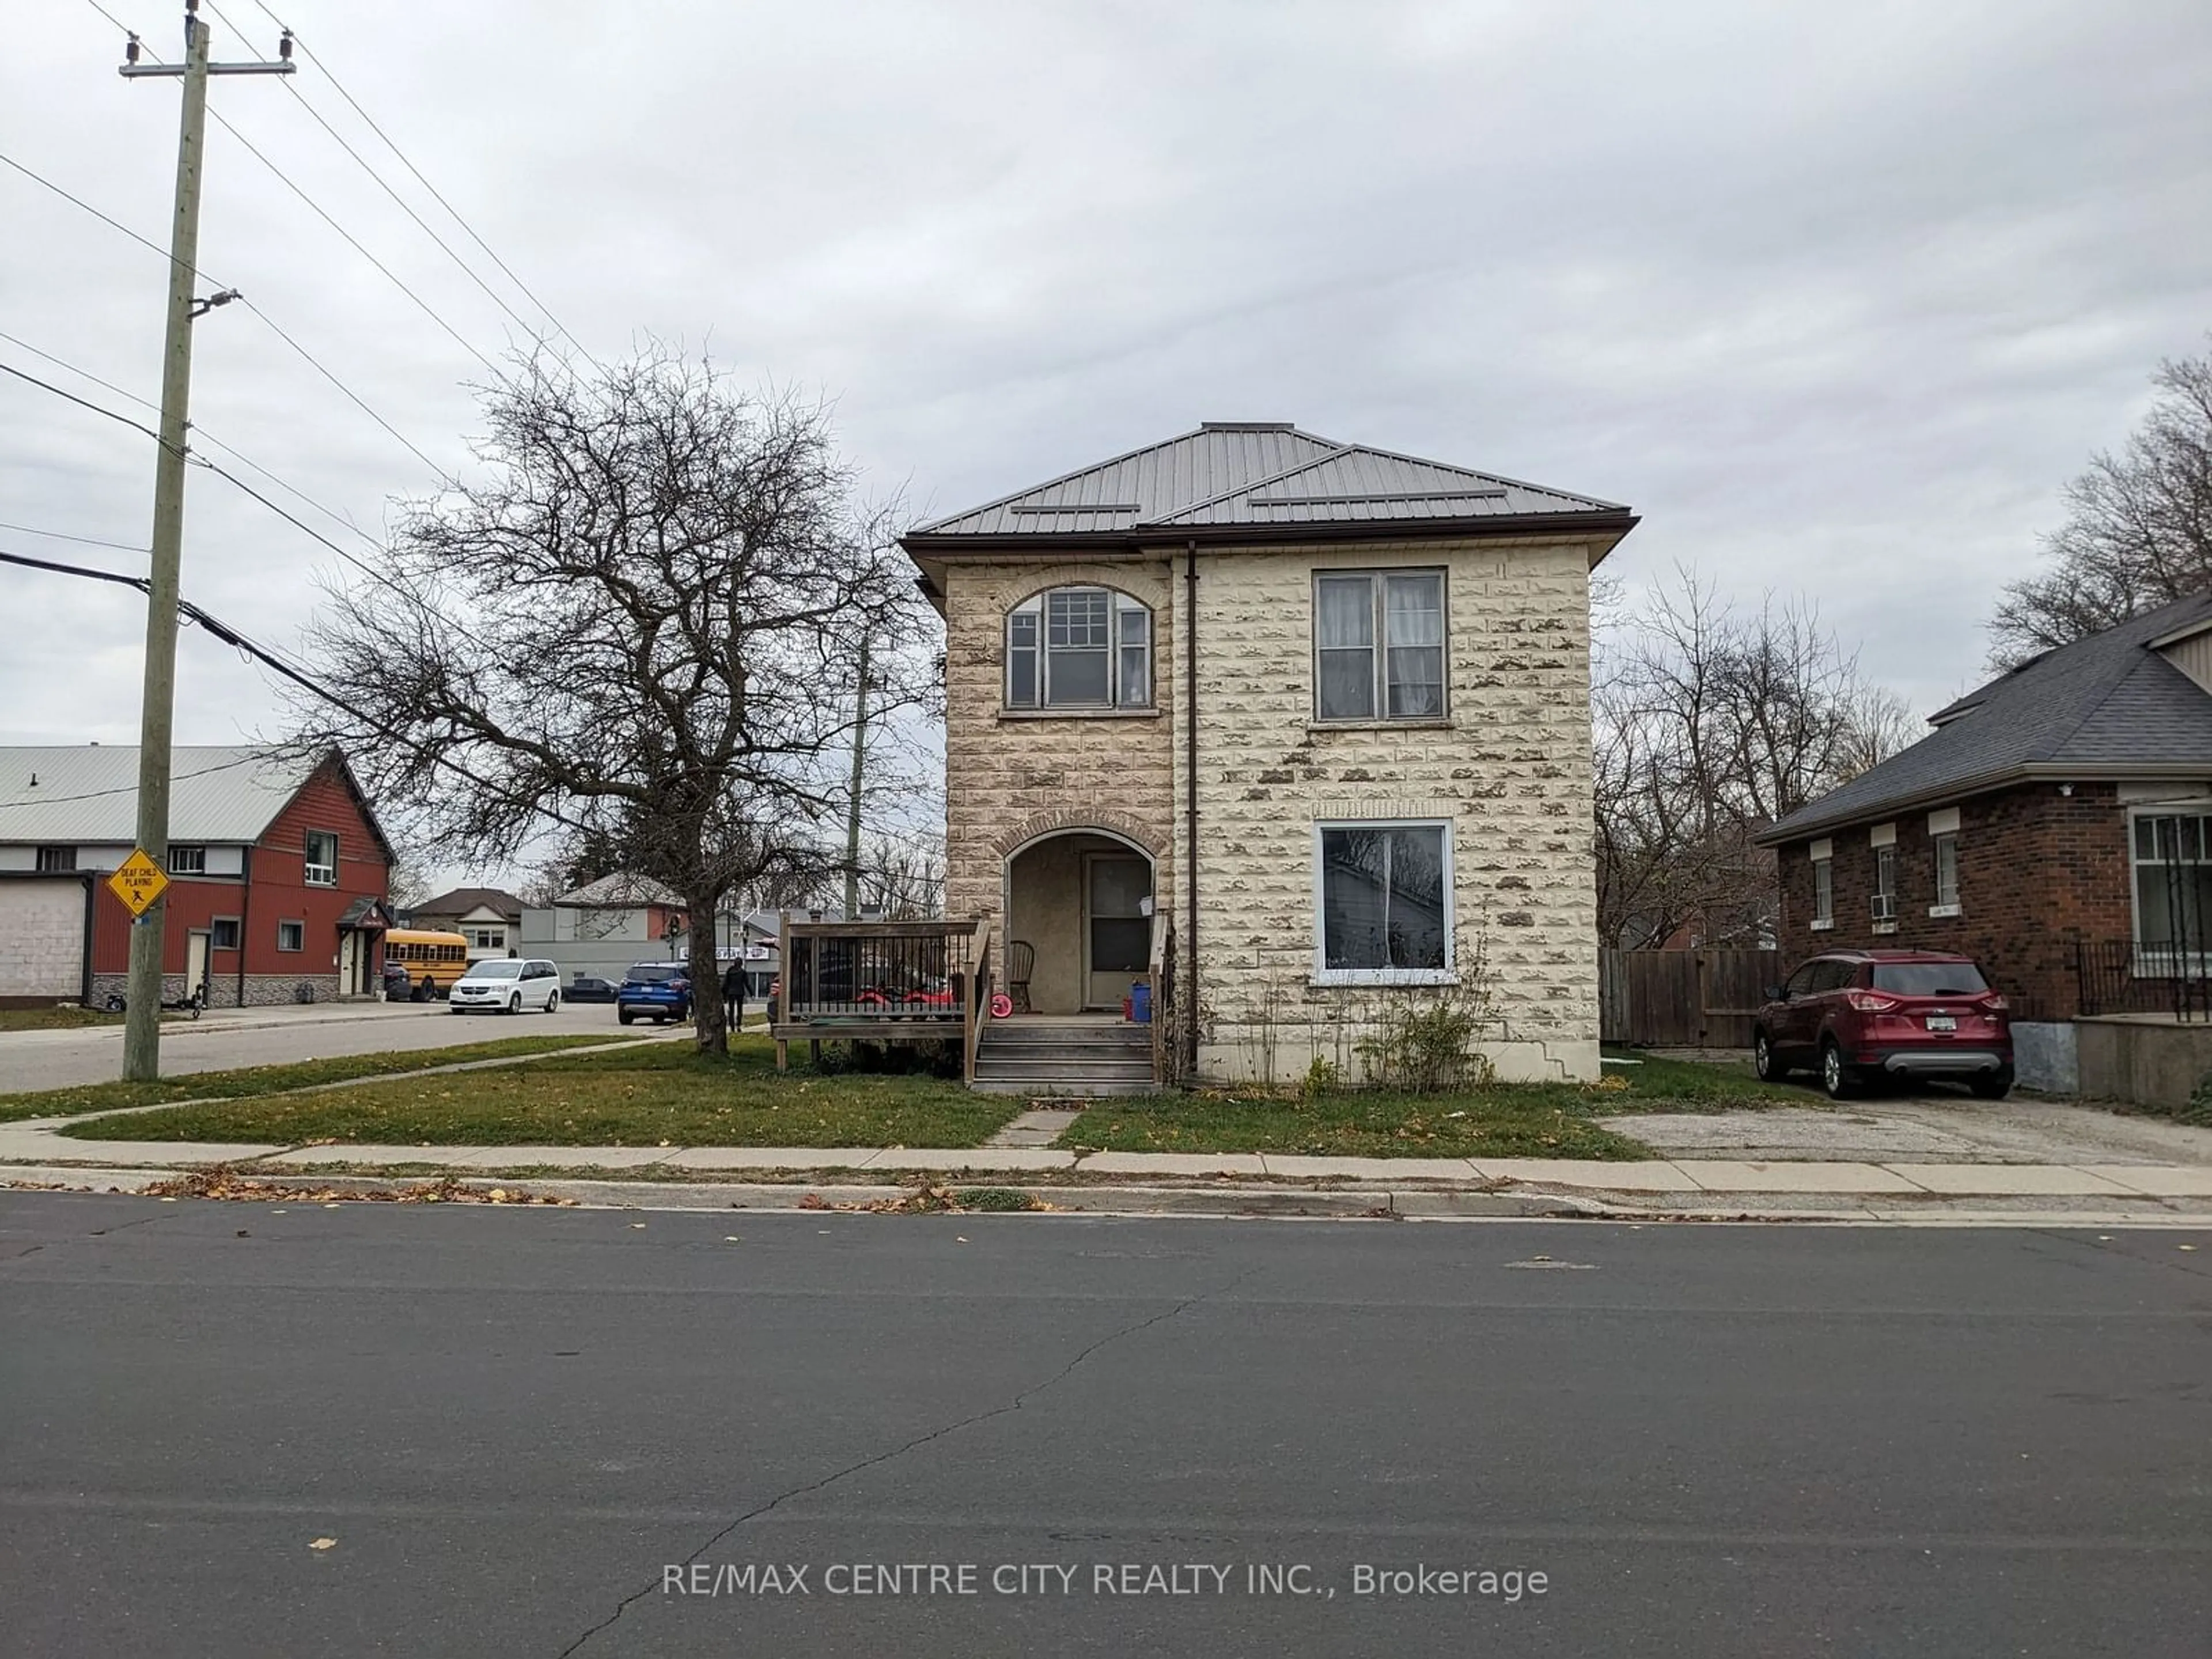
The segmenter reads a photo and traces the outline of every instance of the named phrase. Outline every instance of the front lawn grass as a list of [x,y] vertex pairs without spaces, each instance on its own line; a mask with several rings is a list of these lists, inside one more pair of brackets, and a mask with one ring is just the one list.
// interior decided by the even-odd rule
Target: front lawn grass
[[1601,1119],[1615,1114],[1664,1111],[1708,1112],[1803,1102],[1803,1091],[1760,1082],[1745,1067],[1621,1054],[1641,1065],[1606,1066],[1597,1085],[1499,1085],[1450,1094],[1421,1095],[1363,1089],[1331,1091],[1310,1098],[1231,1091],[1103,1102],[1084,1112],[1054,1143],[1061,1148],[1127,1152],[1251,1152],[1369,1157],[1519,1157],[1632,1160],[1653,1155],[1641,1144],[1604,1127]]
[[148,1082],[113,1081],[42,1091],[0,1095],[0,1121],[36,1117],[73,1115],[118,1108],[155,1105],[171,1101],[247,1098],[291,1090],[467,1061],[525,1056],[612,1040],[601,1035],[526,1036],[440,1048],[366,1054],[247,1068],[185,1073]]
[[80,1138],[294,1143],[331,1140],[389,1144],[970,1147],[979,1145],[1022,1110],[1024,1103],[971,1093],[959,1083],[924,1076],[774,1071],[772,1044],[763,1036],[735,1040],[727,1057],[702,1055],[684,1042],[651,1042],[633,1049],[540,1061],[521,1067],[392,1081],[275,1099],[230,1101],[76,1124],[64,1132]]
[[1448,1095],[1412,1095],[1377,1091],[1345,1091],[1305,1098],[1213,1093],[1104,1101],[1083,1112],[1054,1144],[1061,1148],[1145,1152],[1250,1152],[1395,1158],[1512,1157],[1633,1160],[1652,1156],[1642,1145],[1601,1127],[1578,1090],[1538,1086]]
[[1802,1084],[1761,1082],[1747,1060],[1740,1062],[1696,1061],[1656,1057],[1630,1049],[1607,1050],[1607,1058],[1638,1061],[1637,1065],[1605,1065],[1600,1085],[1588,1091],[1599,1097],[1595,1109],[1604,1112],[1715,1111],[1826,1103]]

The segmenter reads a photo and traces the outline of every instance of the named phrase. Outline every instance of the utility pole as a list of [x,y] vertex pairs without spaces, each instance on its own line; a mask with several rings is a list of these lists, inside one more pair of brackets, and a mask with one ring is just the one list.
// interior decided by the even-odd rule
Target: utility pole
[[858,919],[861,817],[870,668],[870,636],[864,632],[860,642],[858,684],[848,815],[844,892],[844,918],[848,922]]
[[[179,77],[183,83],[166,330],[160,441],[154,505],[136,824],[137,844],[159,868],[167,868],[176,653],[192,327],[194,318],[234,297],[234,292],[195,300],[199,207],[208,76],[218,74],[289,74],[294,72],[289,32],[280,45],[281,62],[212,65],[209,28],[198,16],[198,0],[185,0],[185,61],[179,65],[142,64],[137,38],[131,35],[120,73],[126,77]],[[123,1076],[133,1081],[158,1078],[166,902],[159,899],[132,925]]]

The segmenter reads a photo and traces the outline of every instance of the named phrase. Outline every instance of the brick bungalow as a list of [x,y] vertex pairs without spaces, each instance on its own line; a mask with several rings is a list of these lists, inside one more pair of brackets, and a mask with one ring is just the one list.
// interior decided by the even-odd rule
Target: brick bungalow
[[[342,756],[293,756],[263,747],[174,748],[164,945],[165,997],[177,999],[204,983],[210,1006],[236,1006],[380,994],[381,934],[391,921],[386,902],[392,849]],[[0,749],[0,1003],[100,1002],[126,988],[131,916],[104,880],[133,849],[138,748],[97,745]]]
[[1973,956],[2019,1008],[2026,1043],[2039,1040],[2027,1027],[2138,1006],[2152,1011],[2180,979],[2202,978],[2212,895],[2212,593],[2185,599],[2039,657],[1936,712],[1929,737],[1772,825],[1757,839],[1778,853],[1782,895],[1781,945],[1790,961],[1838,945],[1959,951]]

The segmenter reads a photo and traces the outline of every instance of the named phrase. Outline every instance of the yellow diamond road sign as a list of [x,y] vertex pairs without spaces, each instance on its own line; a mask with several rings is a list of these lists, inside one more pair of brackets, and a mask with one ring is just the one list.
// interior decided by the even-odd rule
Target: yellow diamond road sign
[[107,884],[135,917],[143,915],[161,896],[169,884],[167,876],[143,849],[135,849],[109,878]]

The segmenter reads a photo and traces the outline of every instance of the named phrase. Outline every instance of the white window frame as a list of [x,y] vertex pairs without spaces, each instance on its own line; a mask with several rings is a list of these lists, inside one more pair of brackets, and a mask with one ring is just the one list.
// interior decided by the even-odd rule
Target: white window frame
[[40,873],[75,873],[78,869],[78,848],[73,845],[41,845],[37,848],[34,856],[34,870]]
[[[237,951],[242,945],[242,918],[235,916],[217,916],[210,919],[209,927],[210,947],[210,951]],[[219,930],[227,927],[229,931],[229,944],[222,943]]]
[[1808,851],[1813,876],[1813,897],[1814,913],[1809,924],[1810,931],[1831,931],[1834,926],[1833,845],[1832,840],[1824,839],[1809,844]]
[[1875,933],[1893,933],[1897,930],[1896,879],[1896,845],[1893,830],[1887,840],[1877,840],[1872,848],[1873,865],[1873,886],[1870,896],[1870,912]]
[[[1312,626],[1312,718],[1315,724],[1359,726],[1440,722],[1450,718],[1450,611],[1449,573],[1443,567],[1406,567],[1373,569],[1316,569],[1313,574],[1310,595]],[[1389,652],[1388,593],[1390,578],[1432,578],[1437,585],[1440,638],[1432,647],[1438,653],[1438,708],[1430,713],[1394,714],[1389,712]],[[1369,585],[1373,618],[1373,635],[1365,648],[1370,657],[1370,711],[1362,714],[1330,714],[1322,707],[1321,593],[1323,582],[1363,581]],[[1362,647],[1329,647],[1348,651]],[[1432,648],[1419,645],[1401,648]]]
[[[1101,584],[1064,584],[1034,593],[1006,611],[1003,629],[1005,670],[1002,678],[1002,706],[1006,711],[1025,714],[1078,714],[1127,710],[1152,710],[1156,705],[1153,676],[1157,626],[1152,609],[1129,593]],[[1051,664],[1054,653],[1049,639],[1049,608],[1054,595],[1103,594],[1108,609],[1107,699],[1103,702],[1055,702],[1051,696]],[[1015,670],[1018,653],[1032,658],[1033,701],[1015,701]],[[1142,651],[1141,665],[1133,676],[1124,660],[1126,653]],[[1018,621],[1029,623],[1029,642],[1017,645]],[[1141,642],[1127,637],[1133,624],[1141,628]]]
[[[276,934],[276,948],[279,952],[287,953],[304,951],[306,925],[305,920],[278,920]],[[294,937],[296,942],[288,945],[285,941],[287,929],[295,930]]]
[[1958,858],[1960,834],[1955,830],[1933,834],[1930,838],[1931,860],[1936,900],[1928,908],[1929,917],[1954,917],[1963,914],[1960,896]]
[[2126,825],[2132,971],[2138,977],[2171,977],[2182,969],[2189,977],[2204,974],[2212,964],[2212,950],[2203,941],[2185,963],[2176,945],[2150,943],[2144,938],[2140,870],[2147,865],[2166,866],[2166,860],[2154,857],[2145,859],[2139,854],[2139,825],[2147,821],[2171,818],[2191,818],[2200,821],[2200,848],[2212,842],[2212,809],[2192,805],[2185,808],[2178,804],[2161,804],[2130,811]]
[[[338,832],[325,830],[310,830],[305,833],[303,852],[303,879],[307,885],[335,886],[338,884],[338,869],[340,853]],[[331,856],[327,864],[318,863],[313,856],[316,840],[319,836],[327,838]]]
[[204,844],[173,844],[168,848],[167,856],[167,872],[171,876],[206,874],[207,848]]
[[[1333,819],[1316,820],[1310,844],[1312,861],[1313,981],[1320,985],[1392,987],[1456,984],[1455,872],[1454,824],[1449,818]],[[1438,969],[1332,968],[1327,963],[1323,838],[1325,832],[1401,829],[1440,830],[1442,833],[1444,963]]]

